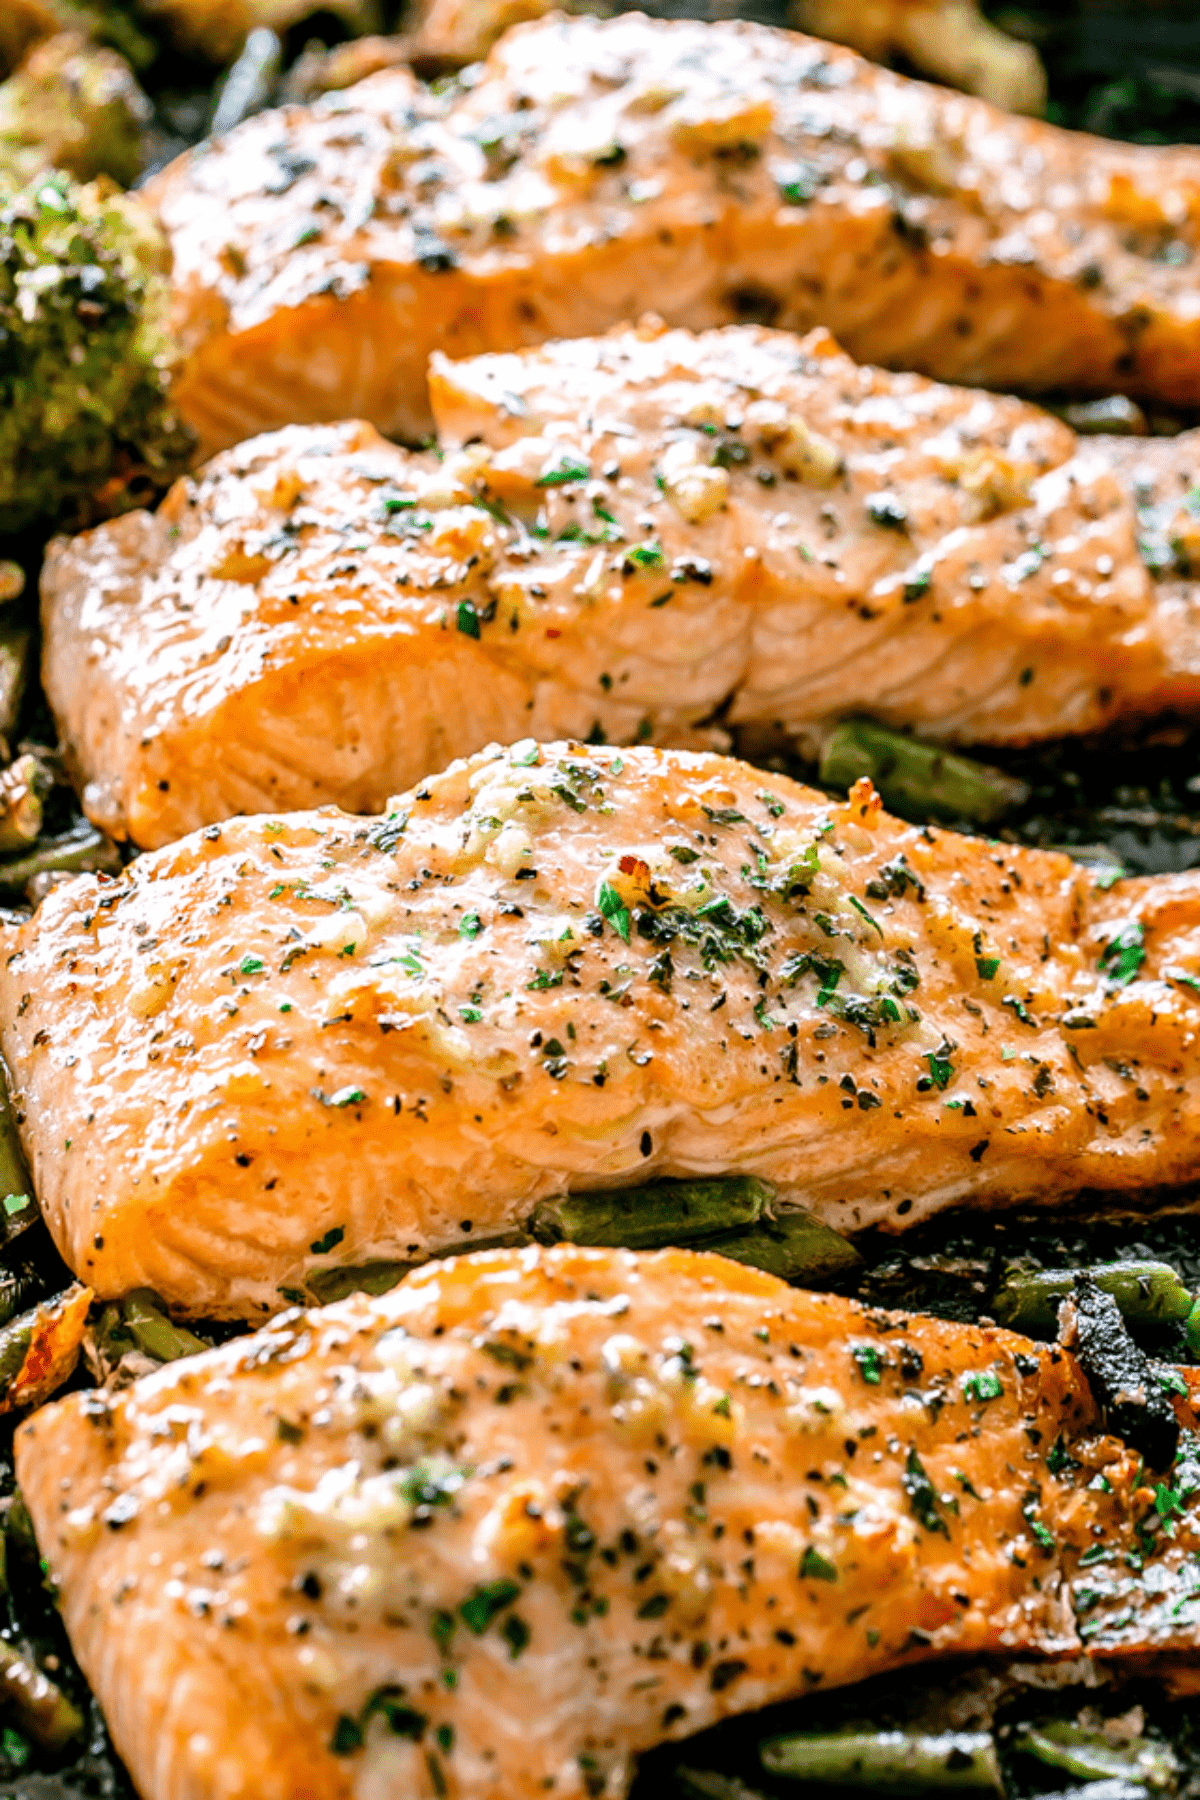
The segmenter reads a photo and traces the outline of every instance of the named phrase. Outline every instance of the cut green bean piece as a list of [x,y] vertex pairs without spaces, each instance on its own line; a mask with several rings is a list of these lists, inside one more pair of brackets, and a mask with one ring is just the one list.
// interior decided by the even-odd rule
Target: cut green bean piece
[[330,1268],[308,1275],[305,1287],[319,1304],[324,1305],[343,1299],[354,1293],[381,1295],[393,1289],[415,1265],[407,1262],[380,1261],[371,1264]]
[[44,1749],[57,1752],[83,1733],[85,1723],[83,1715],[54,1682],[10,1644],[0,1641],[0,1711],[13,1718],[23,1731]]
[[848,788],[861,777],[869,777],[888,807],[905,814],[928,815],[988,824],[1027,801],[1031,791],[1028,784],[994,767],[907,736],[865,719],[844,721],[835,728],[826,745],[820,764],[820,778],[827,786]]
[[674,1772],[676,1785],[689,1800],[765,1800],[760,1792],[750,1787],[739,1779],[714,1771],[693,1769],[680,1766]]
[[1124,395],[1112,395],[1087,401],[1071,402],[1051,409],[1079,435],[1098,435],[1139,436],[1146,435],[1149,429],[1146,416],[1141,407]]
[[1157,1792],[1174,1790],[1181,1772],[1178,1761],[1168,1745],[1145,1739],[1111,1744],[1100,1731],[1090,1731],[1070,1720],[1052,1720],[1036,1728],[1029,1728],[1014,1740],[1013,1749],[1082,1779],[1125,1779]]
[[992,1309],[997,1319],[1006,1327],[1031,1334],[1053,1332],[1057,1326],[1059,1304],[1073,1291],[1077,1274],[1087,1273],[1101,1290],[1114,1298],[1124,1318],[1139,1322],[1175,1322],[1187,1320],[1193,1309],[1193,1295],[1182,1283],[1176,1270],[1165,1263],[1131,1260],[1077,1269],[1028,1271],[1011,1266],[995,1298]]
[[815,1285],[848,1274],[861,1267],[862,1257],[849,1241],[804,1210],[796,1209],[780,1211],[775,1218],[763,1217],[753,1225],[704,1240],[704,1249],[759,1269],[784,1280]]
[[796,1733],[765,1741],[760,1747],[763,1766],[771,1774],[831,1786],[868,1787],[879,1793],[916,1794],[932,1791],[987,1791],[1002,1797],[1005,1792],[992,1734],[979,1731],[866,1730],[851,1729],[827,1733]]
[[0,628],[0,736],[10,740],[17,725],[31,664],[32,634],[28,627],[6,624]]
[[121,1304],[121,1323],[136,1347],[157,1360],[165,1363],[208,1350],[212,1345],[171,1321],[163,1309],[161,1299],[149,1289],[132,1291]]
[[755,1223],[767,1213],[775,1194],[767,1184],[747,1175],[720,1179],[668,1180],[627,1188],[557,1196],[539,1204],[529,1224],[532,1235],[544,1245],[564,1241],[580,1245],[647,1250],[691,1243]]
[[1200,1298],[1198,1298],[1187,1316],[1185,1336],[1188,1348],[1194,1357],[1200,1360]]
[[112,841],[94,827],[84,824],[63,835],[45,839],[27,855],[0,863],[0,891],[23,891],[30,881],[43,874],[97,872],[116,874],[121,868],[120,855]]

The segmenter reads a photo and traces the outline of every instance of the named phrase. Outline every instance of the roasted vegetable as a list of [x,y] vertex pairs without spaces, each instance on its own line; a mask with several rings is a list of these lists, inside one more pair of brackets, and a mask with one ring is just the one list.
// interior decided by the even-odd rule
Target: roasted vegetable
[[823,784],[846,789],[863,776],[869,777],[889,807],[901,813],[965,820],[982,825],[991,823],[1029,799],[1029,785],[993,767],[889,729],[867,719],[841,722],[832,733],[821,756],[820,775]]
[[39,520],[76,522],[132,505],[139,489],[165,482],[186,464],[191,440],[170,407],[167,391],[172,357],[166,327],[165,253],[159,232],[141,206],[100,182],[81,188],[56,173],[0,201],[0,533],[17,531]]
[[40,1304],[0,1329],[0,1414],[35,1405],[49,1398],[71,1375],[82,1348],[85,1320],[92,1298],[91,1290],[76,1283],[54,1299]]
[[582,1245],[647,1249],[690,1244],[758,1222],[773,1199],[773,1189],[754,1177],[733,1177],[725,1179],[667,1180],[628,1188],[563,1195],[539,1204],[531,1222],[532,1234],[544,1244],[566,1241]]
[[43,816],[43,803],[53,784],[53,779],[43,764],[32,754],[23,754],[0,774],[0,855],[24,850],[35,841],[40,833]]
[[131,185],[141,171],[143,136],[153,110],[122,56],[73,32],[60,33],[34,48],[11,77],[0,86],[0,171],[20,186],[52,167],[62,168],[84,182],[104,173],[124,186]]
[[1179,1761],[1167,1745],[1141,1738],[1126,1742],[1115,1741],[1101,1730],[1093,1730],[1069,1720],[1051,1720],[1036,1728],[1029,1728],[1016,1739],[1012,1748],[1075,1777],[1094,1780],[1123,1779],[1155,1792],[1173,1791],[1180,1775]]
[[1166,1469],[1175,1457],[1179,1442],[1179,1426],[1171,1400],[1156,1369],[1127,1333],[1116,1299],[1102,1290],[1089,1274],[1079,1273],[1059,1311],[1060,1341],[1075,1354],[1104,1413],[1106,1428],[1142,1455],[1151,1469]]
[[57,1752],[83,1733],[85,1721],[82,1714],[55,1683],[9,1643],[0,1642],[0,1712],[12,1717],[23,1731],[44,1749]]
[[82,822],[69,832],[43,840],[26,855],[7,861],[0,861],[0,891],[23,891],[46,877],[85,872],[115,873],[121,867],[119,853],[110,839],[86,822]]
[[1179,1322],[1187,1319],[1193,1308],[1193,1295],[1183,1285],[1175,1269],[1164,1263],[1133,1260],[1093,1266],[1087,1270],[1026,1270],[1016,1266],[1009,1268],[993,1302],[995,1315],[1006,1327],[1033,1335],[1050,1335],[1056,1329],[1060,1304],[1072,1293],[1078,1275],[1085,1272],[1102,1292],[1112,1296],[1125,1319],[1143,1322]]
[[1005,1793],[992,1734],[980,1731],[873,1730],[863,1727],[826,1733],[796,1733],[768,1740],[761,1747],[762,1764],[772,1774],[830,1786],[847,1786],[891,1794],[921,1794],[936,1791],[987,1791],[1002,1797]]

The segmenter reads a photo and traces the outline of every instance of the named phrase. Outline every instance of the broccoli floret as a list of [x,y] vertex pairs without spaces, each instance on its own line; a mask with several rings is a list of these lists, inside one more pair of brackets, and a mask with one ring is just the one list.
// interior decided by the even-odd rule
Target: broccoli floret
[[0,173],[22,186],[50,167],[62,168],[83,182],[105,173],[124,186],[132,185],[143,165],[143,137],[153,111],[123,57],[72,32],[62,32],[33,47],[11,78],[0,84]]
[[57,171],[15,194],[0,195],[0,533],[16,532],[38,521],[77,526],[141,503],[187,464],[193,440],[168,401],[173,360],[168,333],[167,250],[157,227],[138,202],[102,180],[82,188]]

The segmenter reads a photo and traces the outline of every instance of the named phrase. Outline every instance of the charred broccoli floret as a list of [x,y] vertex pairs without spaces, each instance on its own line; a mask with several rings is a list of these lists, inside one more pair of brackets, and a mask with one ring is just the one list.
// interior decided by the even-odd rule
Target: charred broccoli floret
[[0,195],[0,533],[16,532],[38,521],[78,525],[143,502],[148,490],[166,483],[186,464],[191,437],[171,407],[168,391],[173,362],[167,328],[167,252],[157,228],[140,204],[103,181],[80,188],[58,171],[15,194]]

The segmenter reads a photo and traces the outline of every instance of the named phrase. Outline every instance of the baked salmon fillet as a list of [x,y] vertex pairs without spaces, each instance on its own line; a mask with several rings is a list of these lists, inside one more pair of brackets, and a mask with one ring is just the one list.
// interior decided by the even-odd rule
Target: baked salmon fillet
[[52,892],[29,922],[4,928],[0,988],[3,1046],[41,1206],[67,1263],[103,1298],[146,1285],[191,1314],[255,1317],[334,1270],[413,1260],[528,1229],[554,1196],[686,1176],[756,1176],[836,1230],[903,1228],[947,1205],[1053,1201],[1091,1187],[1138,1206],[1194,1180],[1200,1134],[1200,872],[1095,887],[1093,874],[1066,858],[903,825],[885,816],[866,781],[843,804],[727,758],[527,741],[461,762],[397,800],[382,821],[329,812],[239,819],[138,859],[118,879],[84,876]]
[[[1071,1355],[1002,1331],[864,1310],[846,1299],[803,1293],[709,1255],[569,1250],[470,1255],[418,1274],[391,1295],[283,1318],[256,1336],[169,1367],[118,1394],[80,1393],[40,1411],[18,1434],[17,1473],[76,1653],[144,1800],[327,1800],[343,1797],[623,1796],[637,1752],[741,1711],[946,1653],[1194,1655],[1198,1646],[1200,1521],[1191,1500],[1180,1501],[1172,1539],[1157,1535],[1154,1477],[1102,1426],[1088,1386]],[[1111,1579],[1136,1552],[1144,1577]],[[1107,1589],[1132,1589],[1118,1614]]]
[[[289,428],[220,455],[201,476],[178,484],[157,514],[132,513],[51,548],[43,578],[44,682],[95,822],[150,847],[233,813],[330,803],[365,812],[457,755],[525,736],[701,744],[710,720],[815,747],[832,720],[859,711],[951,741],[1016,742],[1097,727],[1117,717],[1200,703],[1200,621],[1189,571],[1200,564],[1200,519],[1190,509],[1200,434],[1159,441],[1079,440],[1060,421],[1024,403],[855,365],[823,331],[803,339],[753,326],[693,334],[645,328],[454,364],[435,357],[432,387],[444,456],[395,449],[364,424]],[[1170,505],[1157,529],[1166,549],[1152,576],[1140,552],[1137,504],[1148,459]]]
[[1123,145],[1005,114],[978,100],[898,77],[835,45],[753,24],[657,21],[632,13],[606,21],[556,16],[508,32],[473,78],[436,95],[395,69],[314,103],[262,114],[177,160],[146,189],[173,246],[176,333],[186,358],[174,397],[209,451],[285,423],[365,417],[388,434],[417,439],[430,429],[425,369],[435,348],[457,357],[596,333],[654,306],[671,324],[700,328],[751,318],[799,330],[825,324],[856,358],[989,387],[1138,393],[1176,406],[1200,403],[1200,312],[1192,266],[1200,214],[1200,150]]

